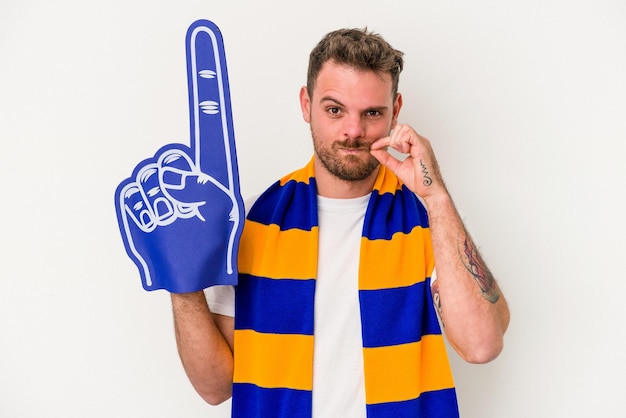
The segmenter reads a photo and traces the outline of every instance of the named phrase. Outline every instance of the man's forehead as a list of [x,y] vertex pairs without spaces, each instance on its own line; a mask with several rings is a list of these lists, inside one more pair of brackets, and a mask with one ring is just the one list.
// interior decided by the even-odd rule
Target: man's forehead
[[351,102],[357,101],[362,107],[388,107],[393,98],[391,74],[376,72],[370,70],[357,68],[343,64],[330,63],[324,66],[318,75],[316,82],[313,88],[313,95],[317,101],[334,101],[340,104],[347,105]]

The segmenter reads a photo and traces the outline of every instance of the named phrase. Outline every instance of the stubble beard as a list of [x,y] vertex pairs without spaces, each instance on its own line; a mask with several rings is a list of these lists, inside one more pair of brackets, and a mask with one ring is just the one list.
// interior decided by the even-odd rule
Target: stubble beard
[[317,140],[315,133],[311,131],[313,139],[314,150],[320,161],[329,173],[342,180],[347,181],[361,181],[366,179],[372,174],[379,164],[378,160],[368,153],[365,160],[355,155],[348,155],[341,158],[336,151],[341,148],[367,149],[369,152],[369,145],[359,140],[353,140],[337,141],[332,144],[330,149],[321,145],[320,141]]

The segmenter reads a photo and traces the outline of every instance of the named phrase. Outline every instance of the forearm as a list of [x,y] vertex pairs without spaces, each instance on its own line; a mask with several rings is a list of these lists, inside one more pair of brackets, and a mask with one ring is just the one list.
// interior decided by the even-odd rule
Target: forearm
[[[410,190],[423,199],[429,214],[429,225],[435,260],[437,279],[433,287],[433,298],[443,321],[448,341],[463,358],[470,362],[481,363],[492,360],[500,353],[503,343],[503,336],[509,322],[509,313],[507,304],[492,274],[486,266],[458,214],[444,184],[430,141],[416,132],[408,125],[398,124],[389,136],[380,139],[370,146],[372,155],[396,174]],[[389,146],[402,153],[408,153],[407,157],[400,160],[384,150]]]
[[233,362],[232,348],[227,338],[219,328],[214,317],[209,310],[204,294],[201,290],[200,292],[171,295],[173,309],[176,340],[179,354],[185,371],[192,385],[204,400],[213,405],[218,404],[229,398],[232,392]]
[[429,212],[430,229],[437,273],[437,279],[433,289],[434,298],[437,302],[437,308],[445,328],[445,333],[451,345],[465,360],[475,363],[483,363],[495,359],[502,349],[504,334],[509,324],[509,312],[507,304],[494,277],[484,262],[458,214],[450,197],[446,192],[425,201]]

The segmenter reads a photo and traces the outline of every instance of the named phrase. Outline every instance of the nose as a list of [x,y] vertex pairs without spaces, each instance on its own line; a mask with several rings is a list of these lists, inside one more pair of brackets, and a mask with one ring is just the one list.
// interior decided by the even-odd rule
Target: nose
[[348,139],[354,139],[363,138],[365,135],[365,124],[363,119],[358,115],[351,115],[344,118],[344,136]]

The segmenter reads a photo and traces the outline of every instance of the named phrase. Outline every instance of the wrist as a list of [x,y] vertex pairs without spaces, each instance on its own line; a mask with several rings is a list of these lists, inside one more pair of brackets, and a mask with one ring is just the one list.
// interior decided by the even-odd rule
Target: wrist
[[432,193],[421,197],[421,198],[429,213],[446,212],[450,210],[456,211],[454,203],[450,195],[444,187],[442,190],[435,193]]
[[189,309],[193,307],[203,307],[207,306],[206,298],[203,290],[194,292],[186,293],[170,293],[172,302],[175,308],[179,307],[183,309]]

